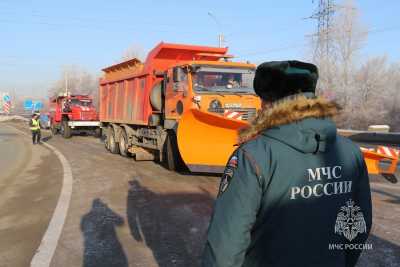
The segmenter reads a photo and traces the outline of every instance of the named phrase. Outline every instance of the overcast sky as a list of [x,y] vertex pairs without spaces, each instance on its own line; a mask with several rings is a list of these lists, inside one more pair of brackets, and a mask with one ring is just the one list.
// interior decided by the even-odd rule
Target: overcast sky
[[[226,45],[230,48],[230,53],[256,63],[268,60],[305,59],[307,55],[307,36],[316,30],[316,20],[306,19],[316,10],[318,1],[307,0],[257,1],[211,0],[195,1],[161,0],[134,1],[72,0],[66,1],[0,0],[0,91],[16,91],[18,95],[44,96],[50,85],[59,78],[62,67],[75,64],[94,74],[99,74],[101,69],[121,58],[124,50],[133,45],[140,47],[146,52],[161,41],[205,45],[217,45],[217,35],[220,30],[226,35]],[[372,31],[368,38],[368,42],[362,52],[363,57],[387,55],[390,61],[400,61],[399,41],[400,25],[397,14],[400,7],[400,0],[377,1],[369,0],[357,0],[357,5],[360,9],[362,22]],[[213,13],[217,23],[208,13]]]

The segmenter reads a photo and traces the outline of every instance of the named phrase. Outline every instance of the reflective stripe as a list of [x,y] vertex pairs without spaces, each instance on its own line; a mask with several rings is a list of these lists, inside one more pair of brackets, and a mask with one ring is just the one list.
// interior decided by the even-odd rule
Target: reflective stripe
[[41,129],[40,128],[39,121],[34,119],[32,119],[32,127],[31,125],[30,130],[34,130],[33,131]]

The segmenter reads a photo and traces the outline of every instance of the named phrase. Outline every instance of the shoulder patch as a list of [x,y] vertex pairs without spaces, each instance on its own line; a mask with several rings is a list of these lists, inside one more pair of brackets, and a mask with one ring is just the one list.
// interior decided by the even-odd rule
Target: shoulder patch
[[238,161],[238,157],[236,156],[232,156],[228,163],[228,166],[227,167],[237,168]]
[[238,162],[238,157],[235,155],[231,157],[228,163],[222,176],[220,185],[219,190],[219,195],[220,195],[225,192],[229,185],[234,174],[235,169],[237,168]]

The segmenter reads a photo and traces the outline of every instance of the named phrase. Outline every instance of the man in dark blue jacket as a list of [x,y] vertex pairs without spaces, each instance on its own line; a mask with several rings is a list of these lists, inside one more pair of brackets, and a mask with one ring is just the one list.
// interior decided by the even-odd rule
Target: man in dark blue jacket
[[255,92],[264,100],[263,108],[251,125],[240,133],[241,144],[229,160],[222,178],[220,187],[209,229],[203,260],[203,267],[224,267],[315,266],[334,267],[355,265],[370,231],[372,222],[371,197],[368,174],[362,154],[357,146],[347,139],[338,135],[335,124],[330,118],[338,113],[338,109],[336,104],[314,95],[318,74],[316,66],[298,61],[266,62],[257,68],[254,83]]

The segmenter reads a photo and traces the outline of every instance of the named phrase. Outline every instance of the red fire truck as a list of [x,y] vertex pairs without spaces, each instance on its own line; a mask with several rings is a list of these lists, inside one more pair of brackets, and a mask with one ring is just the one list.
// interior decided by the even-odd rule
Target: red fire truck
[[60,133],[65,138],[70,138],[73,132],[91,132],[98,136],[102,135],[97,111],[93,104],[93,99],[87,95],[75,95],[65,94],[50,99],[50,114],[51,130],[54,135]]

